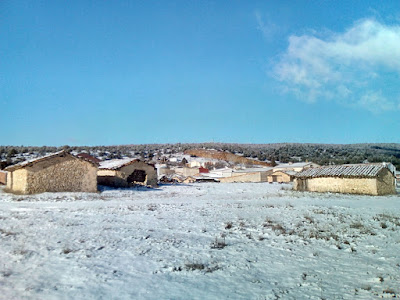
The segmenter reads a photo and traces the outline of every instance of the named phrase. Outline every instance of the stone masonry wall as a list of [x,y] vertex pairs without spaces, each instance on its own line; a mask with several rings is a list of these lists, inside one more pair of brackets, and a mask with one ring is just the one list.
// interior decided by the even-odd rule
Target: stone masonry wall
[[98,184],[103,185],[117,187],[128,187],[131,185],[127,181],[129,175],[130,175],[136,170],[141,170],[145,171],[146,175],[146,179],[143,185],[157,186],[157,170],[153,166],[143,162],[139,161],[140,162],[135,162],[127,166],[123,167],[119,170],[114,170],[98,169]]
[[27,179],[27,170],[25,169],[20,169],[7,173],[7,190],[18,193],[26,193]]
[[328,177],[322,177],[318,178],[300,179],[295,179],[294,188],[296,190],[303,191],[326,192],[335,192],[342,193],[359,194],[376,195],[378,194],[376,180],[375,178],[350,178]]
[[144,183],[142,184],[152,186],[154,187],[157,186],[157,171],[153,166],[141,161],[138,161],[122,168],[118,171],[117,172],[117,176],[122,178],[126,180],[130,174],[131,175],[135,170],[141,170],[145,171],[146,175],[146,179]]
[[59,157],[47,162],[39,163],[27,168],[28,172],[26,193],[59,192],[97,192],[97,167],[88,162],[70,157]]
[[394,194],[396,194],[395,183],[395,178],[389,170],[385,169],[384,169],[378,174],[377,181],[377,190],[379,195]]
[[262,182],[261,173],[262,172],[256,172],[254,173],[244,173],[246,174],[236,176],[219,178],[220,182]]

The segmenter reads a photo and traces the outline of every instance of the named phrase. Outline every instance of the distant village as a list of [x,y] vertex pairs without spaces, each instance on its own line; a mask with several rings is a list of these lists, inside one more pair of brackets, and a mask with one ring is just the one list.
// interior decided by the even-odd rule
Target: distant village
[[243,182],[266,184],[291,184],[294,191],[319,192],[327,192],[374,195],[396,194],[396,186],[400,181],[400,174],[391,162],[380,162],[356,164],[339,164],[323,166],[310,161],[295,161],[283,163],[279,161],[263,160],[248,158],[242,155],[219,150],[202,148],[200,149],[188,149],[182,152],[164,153],[152,157],[152,162],[141,157],[123,157],[111,159],[106,159],[101,155],[85,152],[78,152],[66,149],[32,158],[24,154],[15,157],[14,162],[3,163],[4,168],[0,171],[0,184],[5,185],[4,191],[19,194],[33,194],[47,192],[97,192],[100,186],[108,186],[114,188],[128,188],[134,186],[145,186],[151,188],[167,184],[189,184],[200,182],[226,183]]

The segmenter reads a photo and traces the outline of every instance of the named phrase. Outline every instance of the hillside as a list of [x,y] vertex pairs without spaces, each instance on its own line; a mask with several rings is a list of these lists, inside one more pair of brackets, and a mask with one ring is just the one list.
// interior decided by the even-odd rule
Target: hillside
[[[312,161],[321,165],[358,163],[369,162],[391,162],[400,170],[400,143],[394,143],[379,144],[375,143],[355,144],[321,144],[297,143],[253,144],[215,143],[178,143],[174,144],[149,144],[127,145],[101,146],[71,146],[53,147],[45,146],[41,147],[23,146],[0,146],[0,169],[11,163],[16,163],[31,158],[43,155],[65,149],[78,153],[83,152],[87,152],[102,159],[109,159],[127,157],[136,157],[148,160],[156,160],[164,156],[195,149],[214,149],[218,151],[225,151],[242,158],[254,159],[256,158],[260,161],[279,161],[283,163],[301,161]],[[234,161],[237,158],[231,157]]]
[[186,150],[184,153],[188,155],[206,158],[212,159],[216,159],[225,161],[233,163],[244,164],[252,165],[271,166],[271,164],[269,163],[255,160],[223,151],[210,150],[200,149],[189,149],[191,150]]

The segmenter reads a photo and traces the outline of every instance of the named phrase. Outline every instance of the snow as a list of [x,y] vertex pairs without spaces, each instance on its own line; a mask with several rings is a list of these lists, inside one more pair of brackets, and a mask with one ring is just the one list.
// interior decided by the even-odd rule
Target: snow
[[258,167],[256,168],[252,168],[236,169],[235,168],[234,173],[247,173],[262,172],[266,172],[274,169],[271,167]]
[[123,159],[116,159],[108,160],[100,162],[99,170],[100,169],[117,169],[137,159],[131,158],[125,158]]
[[189,185],[163,185],[156,189],[117,189],[104,188],[98,193],[48,193],[24,196],[7,194],[0,189],[0,298],[5,299],[278,299],[363,299],[400,297],[400,195],[376,197],[334,194],[305,193],[292,191],[290,185],[259,183],[197,183]]
[[10,168],[18,167],[18,168],[26,166],[31,163],[33,163],[37,161],[46,159],[52,157],[57,156],[64,152],[64,150],[62,150],[54,153],[46,154],[46,155],[34,158],[30,158],[24,161],[10,166]]

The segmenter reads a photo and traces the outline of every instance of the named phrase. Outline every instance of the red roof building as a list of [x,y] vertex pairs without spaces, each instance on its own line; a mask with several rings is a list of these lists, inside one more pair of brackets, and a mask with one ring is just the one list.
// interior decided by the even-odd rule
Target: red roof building
[[209,170],[203,167],[200,167],[199,169],[199,173],[209,173]]

